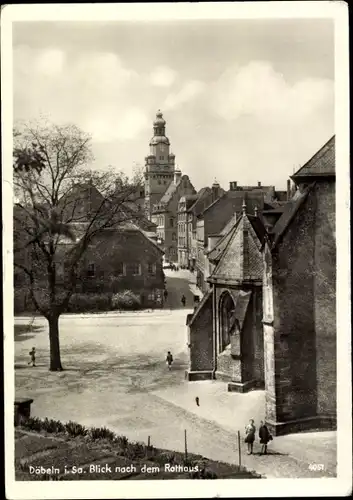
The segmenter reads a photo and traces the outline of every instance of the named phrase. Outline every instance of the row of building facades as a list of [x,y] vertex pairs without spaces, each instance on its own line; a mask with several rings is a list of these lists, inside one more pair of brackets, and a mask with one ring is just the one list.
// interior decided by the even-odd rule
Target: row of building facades
[[[274,434],[321,428],[335,428],[336,422],[336,247],[335,224],[335,137],[333,137],[287,181],[287,190],[279,191],[273,186],[264,186],[259,182],[254,186],[239,186],[236,181],[231,181],[227,190],[222,189],[216,180],[212,186],[196,191],[189,178],[175,168],[175,156],[169,154],[169,141],[165,135],[165,122],[160,111],[155,121],[150,156],[146,158],[145,188],[146,192],[145,205],[146,215],[157,226],[157,241],[167,259],[195,272],[197,285],[203,298],[187,320],[190,356],[190,365],[186,375],[189,380],[219,379],[224,381],[229,391],[246,392],[253,389],[266,389],[266,421]],[[168,172],[170,182],[165,191],[160,187]],[[169,164],[163,163],[161,144]]]

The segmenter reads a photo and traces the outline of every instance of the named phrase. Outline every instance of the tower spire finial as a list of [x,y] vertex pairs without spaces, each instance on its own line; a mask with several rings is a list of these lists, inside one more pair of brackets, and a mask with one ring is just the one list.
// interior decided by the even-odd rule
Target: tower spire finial
[[246,214],[246,206],[245,197],[243,200],[242,209],[242,213],[245,214]]

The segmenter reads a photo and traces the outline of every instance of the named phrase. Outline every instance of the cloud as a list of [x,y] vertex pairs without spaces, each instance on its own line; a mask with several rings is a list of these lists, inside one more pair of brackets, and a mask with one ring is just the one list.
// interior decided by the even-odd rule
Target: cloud
[[64,51],[57,49],[47,49],[40,52],[37,57],[35,62],[36,68],[38,72],[48,76],[55,76],[59,74],[63,71],[66,57]]
[[94,91],[101,90],[105,94],[120,89],[125,85],[129,84],[134,78],[138,77],[138,74],[132,70],[125,67],[117,54],[108,52],[89,52],[91,53],[79,54],[73,65],[72,72],[70,77],[74,82],[79,80],[82,84],[82,91],[87,87],[89,91]]
[[333,81],[311,77],[306,66],[297,71],[296,80],[289,80],[287,72],[282,74],[268,61],[251,61],[243,65],[233,65],[231,53],[222,67],[226,70],[212,81],[203,82],[201,76],[204,62],[194,59],[192,68],[173,70],[167,66],[157,66],[152,72],[144,63],[138,72],[138,59],[122,58],[112,48],[92,51],[83,47],[73,50],[43,49],[22,45],[14,48],[14,119],[37,119],[42,111],[52,122],[72,122],[93,135],[93,150],[98,166],[117,165],[127,168],[134,161],[142,161],[147,152],[156,110],[160,107],[167,122],[166,134],[170,137],[172,149],[183,172],[187,173],[198,188],[212,183],[216,171],[219,182],[226,189],[230,180],[237,180],[241,185],[259,182],[285,187],[286,179],[300,163],[304,162],[327,141],[334,131],[334,100]]
[[232,67],[225,71],[213,86],[212,97],[209,101],[214,113],[227,120],[236,120],[243,116],[253,116],[259,120],[267,122],[282,121],[287,124],[293,121],[304,120],[309,115],[319,108],[324,103],[333,98],[333,81],[320,79],[304,79],[290,85],[281,73],[276,72],[269,62],[254,61],[242,67]]
[[205,89],[205,85],[203,82],[196,80],[192,80],[186,83],[185,83],[183,87],[178,92],[174,93],[168,95],[163,105],[163,109],[170,110],[180,106],[200,95]]
[[170,87],[174,82],[176,80],[177,74],[174,70],[166,66],[159,66],[152,71],[149,77],[149,80],[152,85],[159,87]]
[[[73,122],[94,136],[94,140],[101,142],[133,139],[147,124],[147,117],[141,106],[146,92],[140,92],[145,83],[134,70],[126,67],[118,55],[112,52],[78,52],[70,55],[56,49],[46,50],[32,49],[26,46],[20,46],[14,50],[14,79],[15,105],[14,109],[16,118],[34,119],[43,113],[54,122]],[[43,78],[44,75],[53,78]]]
[[94,141],[101,142],[109,142],[119,140],[130,140],[137,136],[142,130],[148,126],[149,122],[145,113],[140,109],[136,107],[127,108],[122,114],[120,114],[118,119],[113,110],[100,113],[98,111],[93,118],[89,119],[84,126],[85,130],[91,133]]

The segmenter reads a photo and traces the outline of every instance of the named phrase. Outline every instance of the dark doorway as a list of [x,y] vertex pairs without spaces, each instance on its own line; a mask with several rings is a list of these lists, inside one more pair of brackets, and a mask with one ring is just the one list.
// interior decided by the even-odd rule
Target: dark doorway
[[219,316],[220,320],[220,353],[230,344],[230,336],[234,321],[233,319],[234,311],[235,307],[234,302],[229,292],[225,292],[221,297],[220,302]]

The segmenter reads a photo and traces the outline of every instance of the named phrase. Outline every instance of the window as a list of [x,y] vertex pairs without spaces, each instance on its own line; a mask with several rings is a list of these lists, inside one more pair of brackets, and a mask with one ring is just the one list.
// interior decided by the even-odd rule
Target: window
[[160,156],[159,158],[160,160],[164,160],[164,156]]
[[133,275],[140,275],[141,273],[141,268],[139,263],[137,262],[132,262],[128,264],[128,274]]
[[170,218],[170,227],[173,227],[174,223],[174,222],[173,218]]
[[118,262],[116,265],[116,270],[115,272],[116,276],[126,275],[125,274],[125,267],[123,262]]
[[94,278],[95,276],[95,265],[94,263],[90,263],[88,266],[87,271],[87,277]]
[[176,234],[174,233],[172,233],[172,241],[176,241]]
[[156,273],[156,264],[154,263],[148,263],[148,274],[155,275]]

